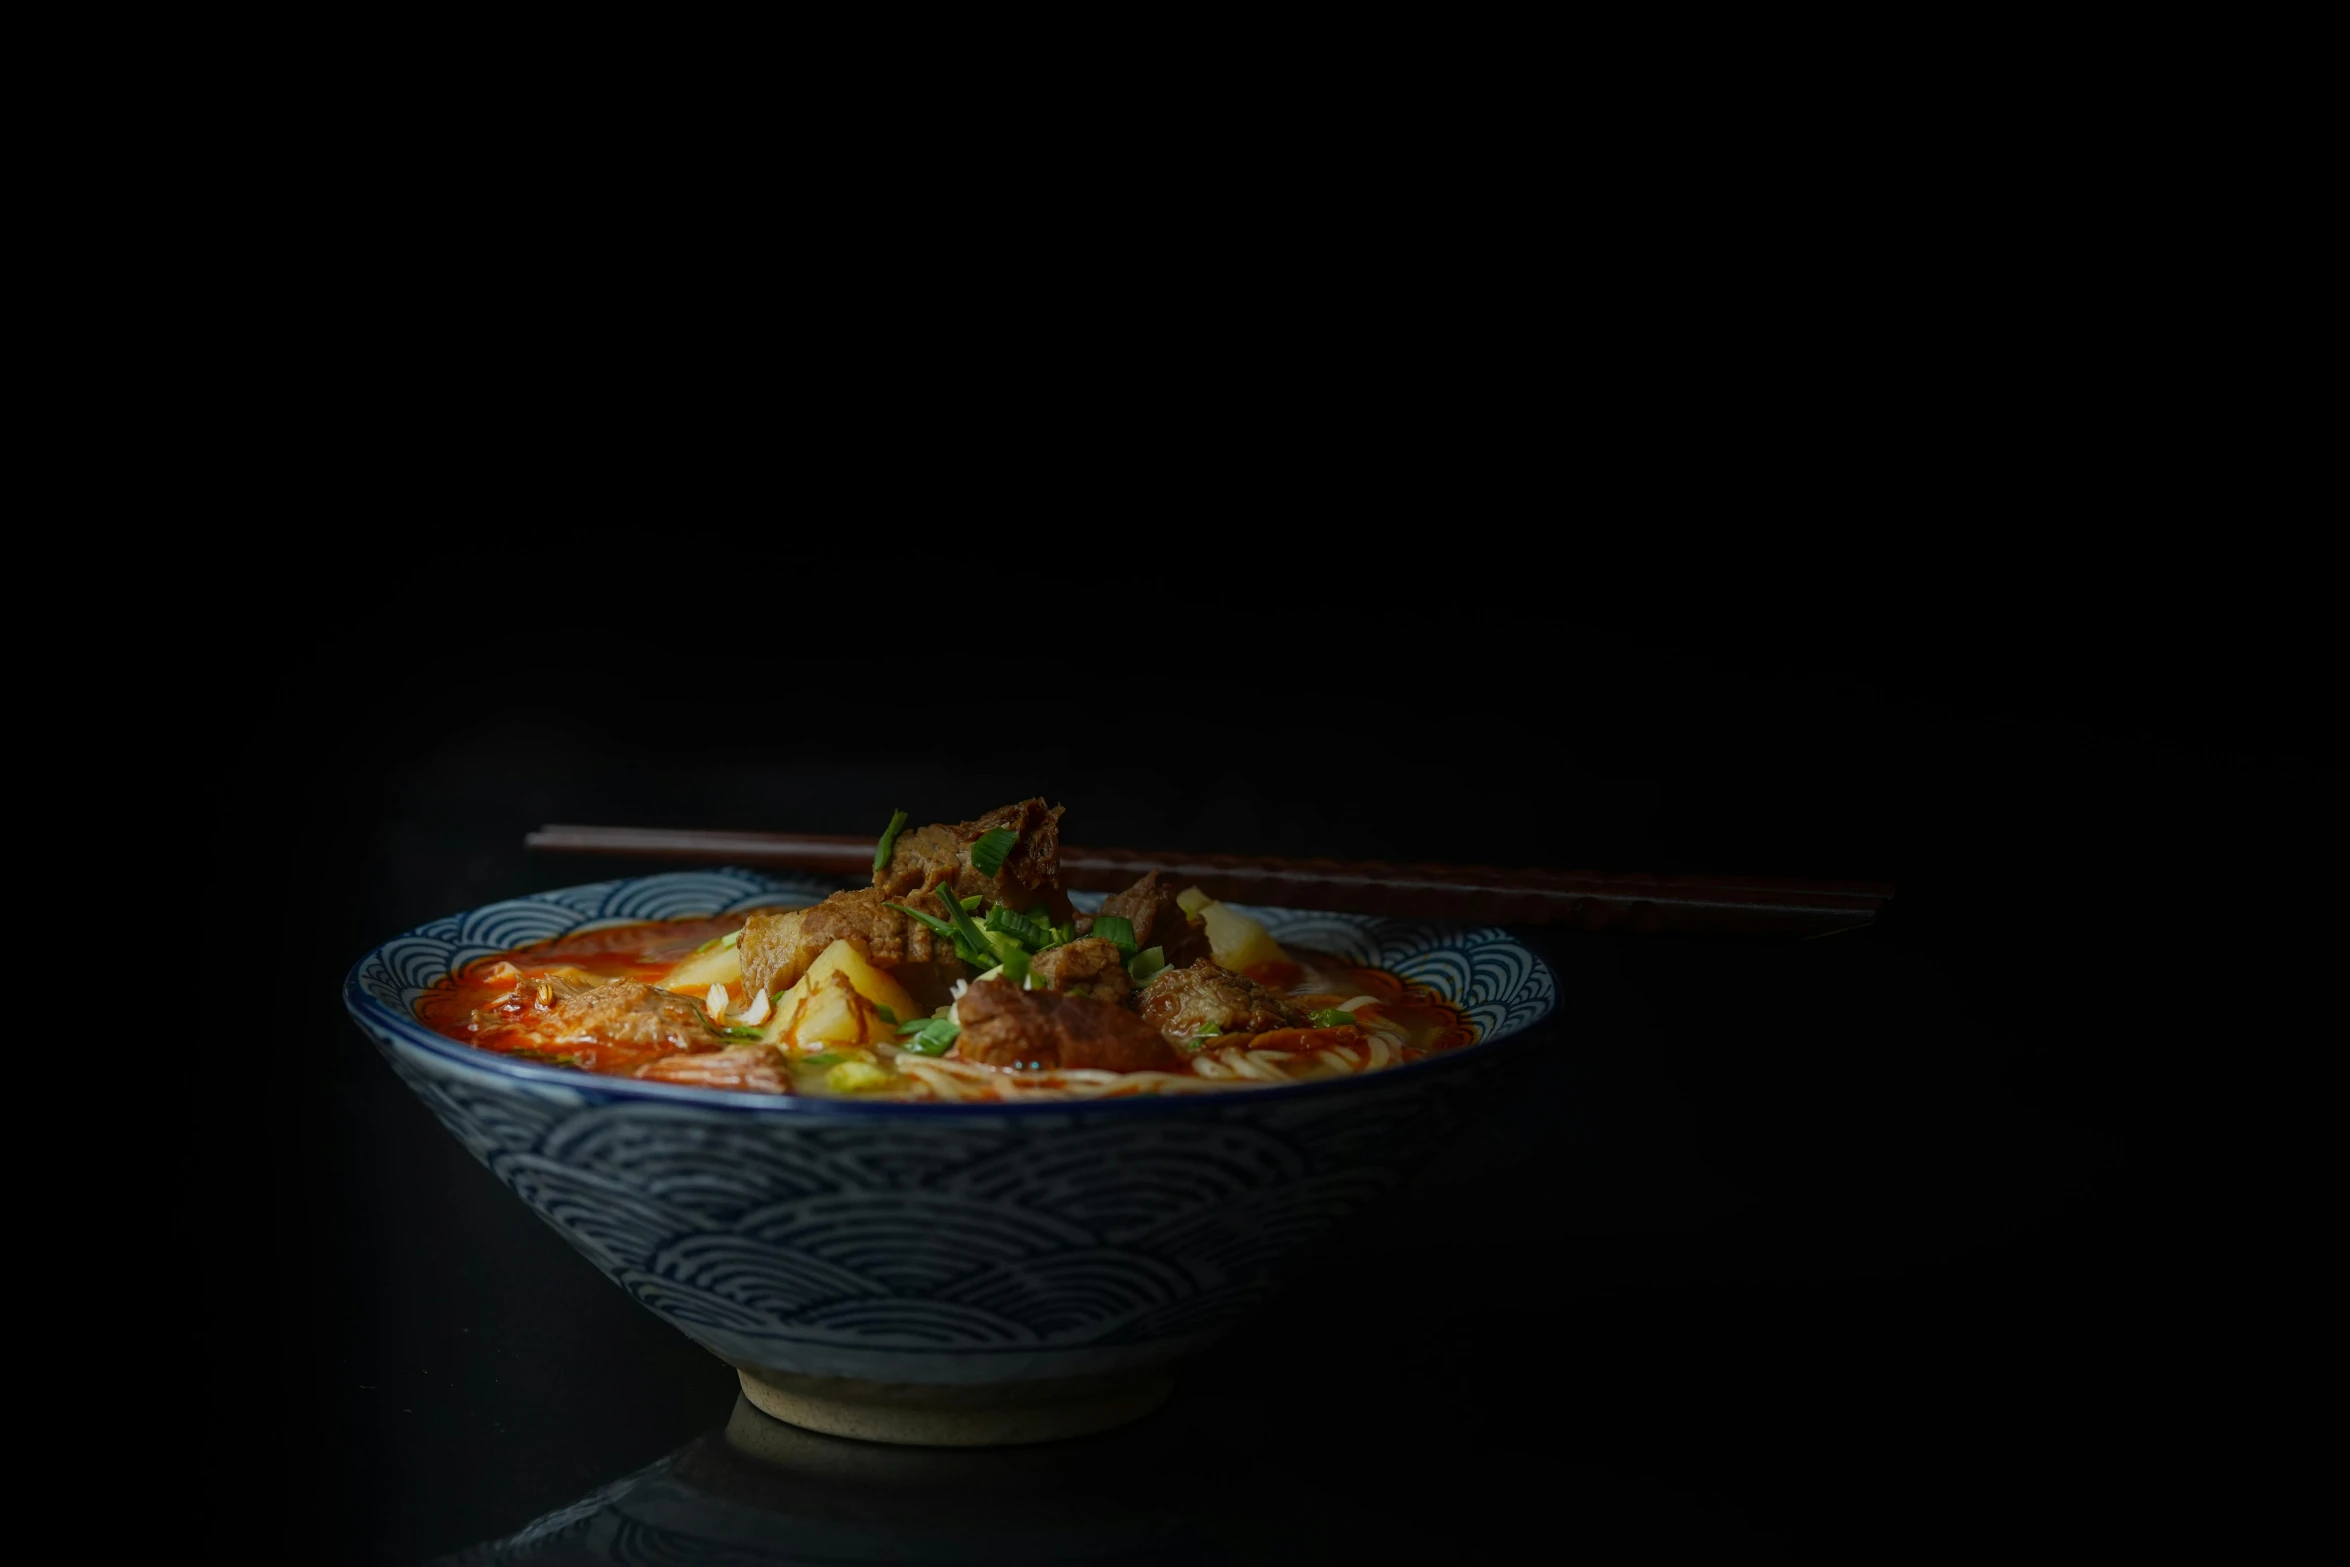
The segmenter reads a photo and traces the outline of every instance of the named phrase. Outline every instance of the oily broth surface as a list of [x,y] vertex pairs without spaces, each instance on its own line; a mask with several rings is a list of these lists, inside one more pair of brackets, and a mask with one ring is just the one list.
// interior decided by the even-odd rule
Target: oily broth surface
[[[814,1096],[920,1100],[938,1098],[1026,1100],[1037,1096],[1098,1097],[1121,1093],[1233,1088],[1278,1080],[1249,1071],[1252,1057],[1262,1073],[1268,1060],[1292,1082],[1392,1066],[1473,1042],[1475,1032],[1441,996],[1385,972],[1300,948],[1290,952],[1290,962],[1258,965],[1247,973],[1309,1013],[1367,995],[1373,1002],[1356,1015],[1377,1019],[1403,1046],[1386,1059],[1364,1050],[1362,1060],[1341,1070],[1338,1056],[1285,1057],[1233,1047],[1191,1062],[1189,1074],[1140,1073],[1123,1082],[1109,1072],[997,1073],[952,1058],[908,1057],[889,1045],[852,1047],[776,1043],[793,1093]],[[421,998],[418,1016],[438,1032],[485,1050],[543,1060],[519,1033],[502,1042],[496,1027],[476,1030],[474,1017],[512,993],[519,979],[557,973],[654,985],[705,944],[742,928],[744,913],[690,920],[647,922],[572,934],[477,960]],[[558,1061],[600,1075],[627,1076],[679,1052],[598,1047]],[[826,1081],[844,1051],[877,1060],[901,1079],[892,1087],[842,1095]],[[679,986],[676,994],[701,997],[707,986]]]

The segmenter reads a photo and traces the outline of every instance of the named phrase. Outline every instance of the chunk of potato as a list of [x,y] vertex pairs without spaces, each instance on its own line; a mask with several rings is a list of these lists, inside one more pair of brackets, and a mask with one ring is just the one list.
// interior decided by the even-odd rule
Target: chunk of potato
[[1180,893],[1177,900],[1180,907],[1186,915],[1197,915],[1204,906],[1215,901],[1196,885]]
[[882,1036],[880,1023],[870,1003],[843,978],[834,975],[829,981],[811,982],[805,978],[787,993],[786,1004],[778,1014],[781,1037],[800,1046],[837,1043],[858,1044]]
[[738,946],[728,946],[690,956],[681,962],[659,981],[659,988],[674,990],[684,987],[704,987],[718,982],[737,988],[742,977],[741,957]]
[[1213,960],[1219,966],[1237,973],[1268,962],[1288,962],[1286,955],[1260,922],[1211,900],[1196,911],[1205,922]]
[[921,1009],[901,984],[886,971],[873,965],[862,951],[845,939],[835,941],[820,954],[807,973],[811,977],[839,972],[868,1000],[876,1005],[889,1008],[901,1021],[921,1014]]
[[923,1015],[917,1003],[893,977],[873,966],[853,944],[843,938],[826,947],[798,982],[775,1000],[776,1026],[782,1038],[801,1044],[816,1042],[862,1044],[894,1038],[897,1027],[882,1017],[877,1008],[886,1008],[900,1022]]

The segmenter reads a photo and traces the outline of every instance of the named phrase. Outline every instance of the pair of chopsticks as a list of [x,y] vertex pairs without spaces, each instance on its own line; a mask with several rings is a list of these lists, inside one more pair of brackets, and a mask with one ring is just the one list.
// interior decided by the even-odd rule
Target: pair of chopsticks
[[[1181,885],[1199,884],[1221,900],[1398,917],[1464,919],[1517,924],[1568,924],[1580,929],[1823,936],[1880,919],[1896,889],[1876,883],[1743,876],[1618,874],[1086,848],[1063,843],[1058,856],[1064,884],[1076,889],[1117,892],[1154,869]],[[532,850],[804,870],[860,880],[871,876],[874,839],[833,835],[549,825],[525,837]]]

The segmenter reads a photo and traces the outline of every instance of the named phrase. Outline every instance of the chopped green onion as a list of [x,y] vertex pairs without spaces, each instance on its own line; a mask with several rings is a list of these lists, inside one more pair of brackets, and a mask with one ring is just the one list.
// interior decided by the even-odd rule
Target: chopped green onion
[[985,876],[994,877],[999,873],[1007,856],[1018,841],[1019,833],[1010,829],[996,828],[982,835],[972,846],[969,852],[970,863]]
[[740,1039],[763,1039],[767,1036],[762,1028],[749,1026],[726,1026],[717,1030],[725,1037]]
[[998,904],[986,916],[986,928],[1008,935],[1031,949],[1041,950],[1054,944],[1052,927]]
[[901,903],[889,902],[884,905],[897,909],[913,917],[942,937],[954,938],[959,934],[954,926],[947,921]]
[[899,1026],[899,1021],[893,1009],[885,1005],[876,1003],[873,1008],[876,1014],[886,1023],[894,1027]]
[[1010,950],[1000,952],[1003,960],[999,968],[998,977],[1023,989],[1028,988],[1032,977],[1027,954],[1007,938],[1003,938]]
[[722,948],[731,948],[739,942],[742,932],[738,929],[737,931],[713,938],[694,949],[693,955],[698,956]]
[[799,1064],[806,1067],[828,1067],[839,1064],[850,1058],[831,1052],[825,1052],[802,1059]]
[[958,899],[962,908],[966,912],[975,914],[984,906],[987,901],[984,894]]
[[[904,904],[890,902],[886,906],[898,909],[918,920],[937,935],[952,942],[956,956],[967,965],[975,969],[985,966],[992,961],[992,951],[983,940],[966,940],[961,927]],[[977,928],[970,920],[968,913],[960,908],[950,893],[942,899],[954,912],[962,927],[968,927],[976,936]]]
[[866,1061],[852,1060],[831,1068],[826,1075],[826,1086],[836,1092],[859,1092],[886,1087],[891,1081],[889,1073],[884,1069]]
[[922,1029],[901,1047],[911,1052],[927,1056],[940,1056],[952,1047],[959,1035],[960,1027],[952,1018],[925,1019]]
[[1065,945],[1077,939],[1073,921],[1052,926],[1054,945]]
[[1121,953],[1130,957],[1137,952],[1137,939],[1130,920],[1122,916],[1097,916],[1091,932],[1092,936],[1110,941],[1120,949]]
[[977,983],[989,981],[1000,977],[1003,973],[1002,965],[998,964],[981,973],[977,974],[972,982]]
[[903,810],[895,810],[877,845],[874,857],[874,872],[877,877],[885,870],[892,857],[896,840],[908,820],[908,814]]
[[948,911],[953,931],[975,954],[985,955],[992,950],[983,932],[953,894],[949,891],[941,896]]
[[1311,1014],[1311,1022],[1318,1028],[1338,1027],[1354,1025],[1358,1022],[1353,1013],[1336,1008],[1317,1010]]
[[1192,1053],[1197,1053],[1204,1049],[1221,1035],[1215,1031],[1205,1031],[1194,1036],[1184,1043],[1183,1048]]
[[1127,967],[1130,976],[1137,985],[1144,984],[1166,967],[1163,947],[1155,946],[1135,954],[1128,960]]
[[1062,994],[1071,997],[1091,997],[1091,986],[1081,983],[1069,986]]

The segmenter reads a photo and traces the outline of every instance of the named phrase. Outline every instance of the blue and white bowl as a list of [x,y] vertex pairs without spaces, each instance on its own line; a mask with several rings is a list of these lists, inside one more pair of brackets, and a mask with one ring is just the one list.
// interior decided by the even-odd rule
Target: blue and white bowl
[[1279,942],[1338,954],[1432,986],[1478,1026],[1477,1044],[1411,1065],[1353,1078],[1215,1093],[1008,1105],[934,1104],[756,1095],[591,1075],[484,1053],[433,1031],[415,1016],[420,996],[469,961],[522,944],[599,926],[813,903],[836,889],[828,883],[728,869],[601,882],[499,903],[422,926],[366,954],[345,980],[346,1005],[398,1074],[484,1164],[622,1289],[739,1370],[745,1393],[766,1412],[822,1431],[888,1441],[967,1445],[1043,1440],[1104,1428],[1144,1413],[1166,1395],[1170,1363],[1210,1342],[1271,1291],[1281,1267],[1388,1192],[1462,1120],[1508,1046],[1531,1039],[1557,1008],[1557,978],[1541,958],[1502,930],[1251,907]]

